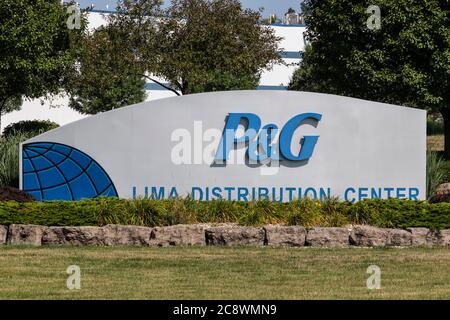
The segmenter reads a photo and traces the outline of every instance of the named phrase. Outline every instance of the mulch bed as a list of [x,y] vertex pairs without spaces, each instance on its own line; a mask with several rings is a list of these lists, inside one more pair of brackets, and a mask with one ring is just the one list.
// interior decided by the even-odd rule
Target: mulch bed
[[35,201],[34,197],[33,197],[27,193],[19,189],[11,187],[0,187],[0,201],[7,201],[26,202],[30,202]]

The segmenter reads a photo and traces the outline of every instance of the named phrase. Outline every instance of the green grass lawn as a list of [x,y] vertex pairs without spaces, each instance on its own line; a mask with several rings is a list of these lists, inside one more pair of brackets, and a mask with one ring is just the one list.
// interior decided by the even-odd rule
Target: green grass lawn
[[[246,248],[194,247],[152,248],[108,247],[16,247],[2,246],[0,250],[0,299],[7,299],[161,299],[357,299],[405,299],[450,299],[450,248],[366,249],[356,248],[334,249],[290,248],[289,249],[260,247]],[[81,290],[69,290],[66,286],[66,270],[69,265],[78,265],[81,269]],[[367,290],[366,281],[369,276],[366,272],[368,265],[377,264],[382,270],[380,290]]]

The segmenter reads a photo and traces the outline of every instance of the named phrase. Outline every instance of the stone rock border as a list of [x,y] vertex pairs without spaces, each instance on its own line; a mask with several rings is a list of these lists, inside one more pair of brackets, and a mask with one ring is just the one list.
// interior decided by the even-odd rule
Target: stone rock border
[[268,225],[261,227],[248,227],[235,224],[226,224],[210,225],[206,224],[180,225],[153,228],[138,226],[108,225],[101,227],[50,227],[35,225],[27,225],[13,224],[9,226],[0,226],[0,245],[60,245],[133,246],[159,247],[172,246],[256,246],[313,247],[404,247],[413,246],[450,246],[450,229],[437,231],[430,230],[426,228],[390,229],[361,225],[357,225],[341,228],[331,227],[327,228],[323,227],[306,228],[301,226]]

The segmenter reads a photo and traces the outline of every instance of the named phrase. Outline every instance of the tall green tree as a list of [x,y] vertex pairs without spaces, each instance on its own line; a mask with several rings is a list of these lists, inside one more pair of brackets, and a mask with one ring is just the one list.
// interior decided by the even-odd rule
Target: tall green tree
[[[4,97],[0,102],[0,129],[1,127],[2,116],[8,113],[15,111],[20,110],[22,103],[22,97],[20,96],[13,96],[9,97]],[[1,136],[1,131],[0,134]]]
[[[361,0],[306,0],[303,7],[306,18],[307,36],[311,46],[306,50],[301,66],[295,73],[290,84],[290,89],[331,93],[437,111],[442,114],[445,124],[445,153],[450,156],[450,2],[446,0],[378,0],[369,2]],[[375,11],[368,10],[369,5],[377,5],[380,9],[380,28],[374,27]]]
[[0,5],[0,114],[19,109],[23,98],[35,98],[58,93],[65,80],[68,69],[72,68],[74,61],[71,46],[72,34],[78,32],[69,29],[66,22],[69,16],[66,11],[66,7],[62,6],[59,0],[1,0]]
[[258,23],[261,18],[260,11],[244,10],[239,0],[173,0],[172,5],[167,12],[168,20],[161,20],[159,37],[161,60],[156,67],[155,73],[169,80],[171,84],[185,94],[212,90],[216,87],[220,90],[247,89],[256,88],[262,70],[272,65],[275,61],[279,61],[278,50],[278,39],[271,29],[262,26]]
[[171,6],[166,10],[161,10],[160,1],[124,0],[119,2],[118,13],[110,18],[110,24],[118,27],[127,36],[127,41],[137,56],[137,60],[145,71],[147,76],[154,75],[166,79],[170,84],[170,89],[185,94],[208,91],[256,88],[261,72],[265,68],[270,68],[274,62],[280,61],[278,53],[278,39],[269,28],[259,25],[260,13],[252,10],[244,10],[238,0],[173,0]]
[[121,31],[112,26],[104,26],[91,33],[87,32],[79,44],[77,67],[69,76],[66,86],[66,90],[69,96],[69,106],[79,112],[85,114],[94,114],[118,108],[143,101],[146,97],[144,85],[143,71],[140,66],[132,49],[117,34]]

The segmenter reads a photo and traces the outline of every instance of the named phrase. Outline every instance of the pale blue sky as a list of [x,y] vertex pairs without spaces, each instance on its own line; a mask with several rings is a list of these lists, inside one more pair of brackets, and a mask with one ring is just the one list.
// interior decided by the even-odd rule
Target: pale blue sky
[[[290,6],[298,12],[300,9],[300,4],[301,0],[241,0],[244,7],[250,8],[255,10],[261,8],[259,7],[264,7],[263,17],[267,17],[271,14],[275,13],[279,16],[283,15],[287,10]],[[107,10],[107,5],[109,5],[108,10],[114,10],[116,1],[112,0],[78,0],[82,9],[88,6],[92,3],[96,5],[95,9],[103,10]],[[170,3],[170,0],[165,0],[166,3]]]

